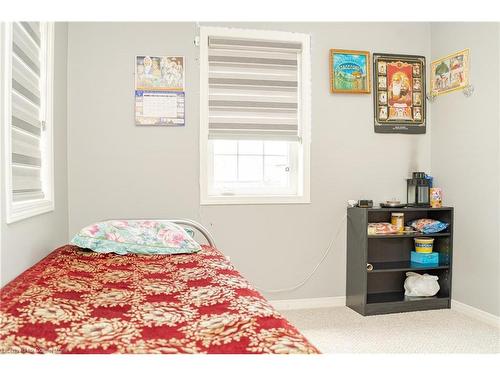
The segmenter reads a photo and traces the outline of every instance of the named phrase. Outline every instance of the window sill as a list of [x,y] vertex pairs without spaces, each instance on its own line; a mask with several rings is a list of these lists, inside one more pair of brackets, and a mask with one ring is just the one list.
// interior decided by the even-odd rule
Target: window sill
[[9,224],[17,222],[35,216],[54,211],[55,208],[53,200],[42,199],[44,200],[37,200],[25,202],[16,203],[12,203],[7,213],[6,218],[6,223]]
[[209,196],[207,197],[202,197],[200,201],[200,205],[253,205],[276,204],[310,204],[311,202],[309,196]]

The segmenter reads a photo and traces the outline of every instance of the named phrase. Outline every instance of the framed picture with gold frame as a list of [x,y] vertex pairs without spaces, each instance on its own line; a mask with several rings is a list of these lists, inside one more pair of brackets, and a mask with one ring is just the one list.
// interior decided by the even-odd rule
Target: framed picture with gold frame
[[330,49],[330,61],[329,65],[330,73],[330,93],[371,93],[370,72],[370,53],[367,51],[362,51],[338,49]]
[[432,95],[440,95],[454,91],[463,89],[469,85],[469,49],[464,49],[464,50],[451,54],[440,59],[436,60],[431,63],[431,76],[430,80],[431,86],[431,91]]
[[421,134],[426,132],[425,61],[425,56],[385,54],[373,53],[373,70],[374,74],[373,83],[374,91],[373,95],[374,107],[374,127],[376,133],[398,133]]

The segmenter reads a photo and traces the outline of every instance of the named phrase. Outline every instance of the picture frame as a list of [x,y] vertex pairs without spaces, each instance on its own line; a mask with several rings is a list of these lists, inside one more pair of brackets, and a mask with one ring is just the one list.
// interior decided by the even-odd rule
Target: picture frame
[[430,82],[432,95],[436,96],[463,89],[469,86],[469,49],[465,49],[460,51],[456,52],[434,61],[431,64],[431,73]]
[[425,73],[426,65],[424,56],[373,53],[373,69],[374,73],[373,82],[374,126],[375,133],[395,133],[422,134],[426,132],[426,88]]
[[329,59],[330,81],[330,93],[370,94],[371,90],[370,61],[370,52],[366,51],[349,50],[341,49],[330,49]]

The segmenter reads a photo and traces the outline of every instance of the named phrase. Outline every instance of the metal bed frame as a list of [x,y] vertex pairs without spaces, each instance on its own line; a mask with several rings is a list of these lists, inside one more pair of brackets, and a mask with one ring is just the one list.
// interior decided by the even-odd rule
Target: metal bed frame
[[214,238],[211,234],[208,229],[201,224],[193,220],[187,219],[173,219],[169,220],[165,220],[181,226],[185,226],[190,227],[195,229],[204,236],[208,243],[211,247],[216,247]]
[[[208,229],[201,224],[193,220],[187,219],[162,219],[140,218],[129,218],[126,220],[141,220],[164,221],[170,222],[185,227],[190,227],[196,230],[204,236],[208,243],[212,247],[216,247],[215,241]],[[110,220],[122,220],[120,219],[107,219]]]

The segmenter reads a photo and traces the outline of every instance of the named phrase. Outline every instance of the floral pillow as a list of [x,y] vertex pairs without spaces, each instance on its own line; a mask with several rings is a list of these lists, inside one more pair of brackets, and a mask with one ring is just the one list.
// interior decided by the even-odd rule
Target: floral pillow
[[144,254],[170,254],[191,253],[201,251],[201,246],[181,227],[173,223],[166,221],[140,220],[112,220],[93,224],[84,228],[72,239],[71,243],[82,248],[87,248],[100,253],[114,253],[122,255],[131,253]]

